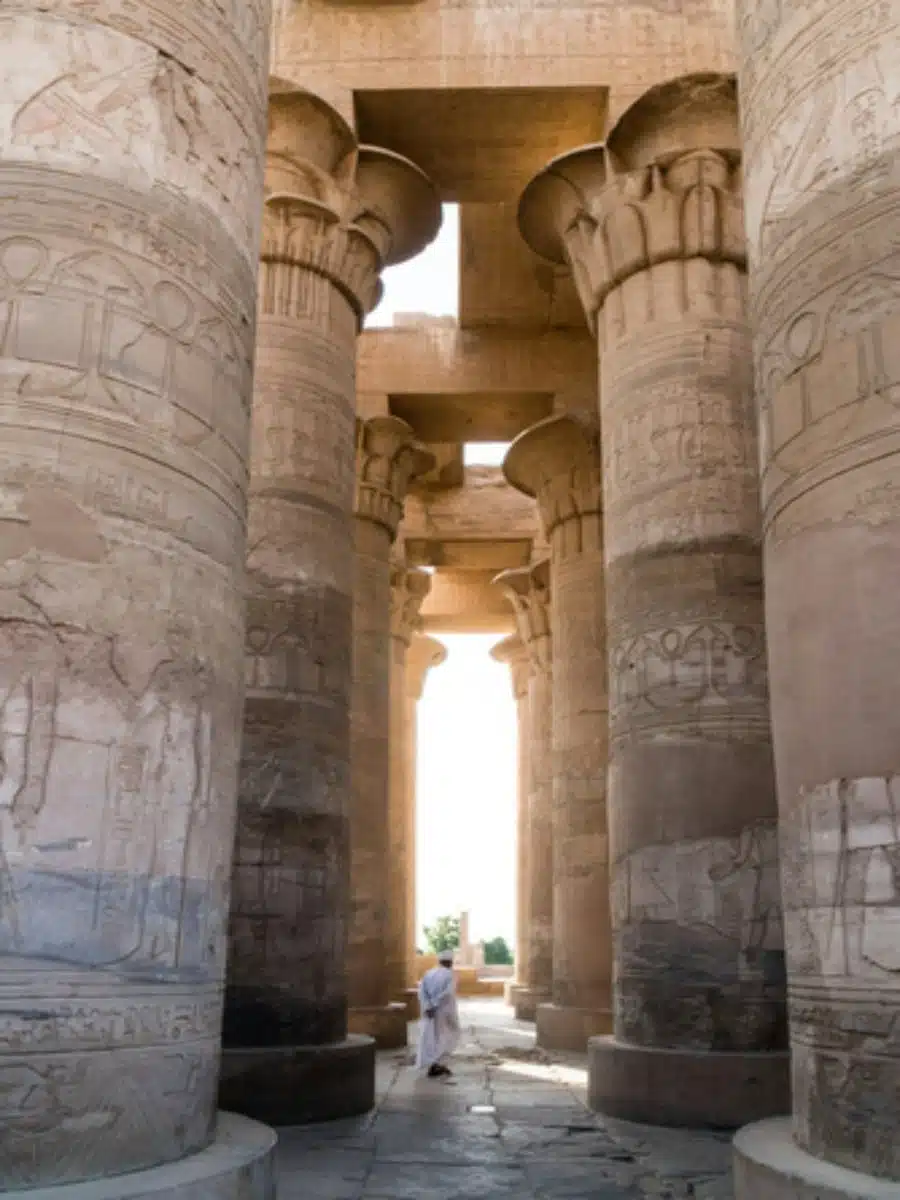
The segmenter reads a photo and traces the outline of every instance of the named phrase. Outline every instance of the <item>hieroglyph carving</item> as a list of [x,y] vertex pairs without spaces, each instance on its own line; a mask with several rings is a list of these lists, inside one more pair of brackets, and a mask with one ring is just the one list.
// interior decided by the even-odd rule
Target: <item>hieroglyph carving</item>
[[709,730],[718,713],[725,729],[730,729],[739,715],[742,730],[751,725],[764,735],[768,730],[768,698],[764,631],[756,626],[716,621],[643,631],[610,648],[610,709],[611,737],[644,735],[657,727],[669,730],[678,726],[691,726],[702,716],[704,729]]
[[[744,5],[742,33],[751,49],[742,81],[743,123],[749,163],[746,204],[753,270],[752,315],[758,331],[757,374],[764,517],[778,541],[842,518],[874,526],[900,513],[900,493],[890,467],[897,443],[897,406],[900,395],[900,319],[893,312],[900,275],[900,253],[882,233],[897,205],[896,157],[885,148],[896,142],[900,108],[895,48],[900,38],[897,10],[890,0],[842,1],[829,12],[826,38],[816,30],[823,21],[817,8],[783,13],[779,4],[758,15],[755,6]],[[864,464],[868,472],[865,489],[842,486],[840,504],[829,517],[816,513],[806,494],[841,476],[848,480]],[[772,70],[773,59],[784,45],[791,46],[791,71]],[[852,175],[854,203],[849,203],[844,179]],[[777,28],[777,45],[768,43]]]
[[5,1186],[29,1188],[156,1166],[206,1146],[213,1133],[224,945],[240,721],[245,497],[257,250],[261,202],[269,7],[265,0],[200,0],[180,7],[160,0],[42,5],[7,0],[0,11],[0,697],[0,1003],[6,1030],[0,1055],[0,1171]]
[[4,161],[67,170],[107,179],[135,178],[138,188],[190,198],[214,214],[252,262],[258,242],[261,148],[264,136],[265,65],[268,49],[268,3],[264,0],[205,0],[188,6],[153,0],[137,8],[123,0],[112,0],[104,6],[103,24],[65,23],[24,0],[5,0],[0,18],[0,38],[6,63],[15,64],[0,88],[0,154]]

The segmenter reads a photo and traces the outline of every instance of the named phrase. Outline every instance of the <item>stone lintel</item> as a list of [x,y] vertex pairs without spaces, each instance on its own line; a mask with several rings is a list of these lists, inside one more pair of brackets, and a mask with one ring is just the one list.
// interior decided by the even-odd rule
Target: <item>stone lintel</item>
[[357,485],[355,511],[357,518],[370,521],[385,528],[391,539],[395,538],[403,513],[403,505],[411,480],[429,471],[434,465],[434,456],[415,440],[412,429],[403,421],[391,415],[356,422],[356,443]]
[[[556,397],[596,392],[596,350],[587,330],[556,330],[540,333],[530,329],[509,330],[493,327],[462,329],[454,322],[424,318],[415,324],[395,323],[394,327],[366,329],[358,341],[358,375],[363,387],[391,397],[393,413],[409,421],[415,407],[404,398],[418,395],[423,403],[432,395],[445,405],[447,397],[473,395],[499,397],[550,395]],[[548,409],[533,415],[525,424],[550,414]]]
[[532,540],[528,538],[473,537],[469,538],[440,536],[435,538],[407,538],[405,542],[407,561],[416,566],[440,568],[456,571],[499,571],[521,567],[531,558]]
[[498,567],[488,570],[438,570],[434,573],[432,590],[422,606],[422,630],[439,634],[451,632],[486,632],[500,634],[513,633],[515,626],[512,610],[500,591],[493,583]]

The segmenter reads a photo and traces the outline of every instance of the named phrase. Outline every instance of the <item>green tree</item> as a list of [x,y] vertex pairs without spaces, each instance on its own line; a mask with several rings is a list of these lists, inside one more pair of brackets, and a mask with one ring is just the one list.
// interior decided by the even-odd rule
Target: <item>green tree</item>
[[460,917],[443,916],[436,919],[434,926],[424,926],[424,932],[427,945],[432,954],[437,954],[444,950],[457,950],[460,945]]
[[499,936],[483,942],[484,956],[485,965],[513,965],[513,957],[510,947],[503,936]]

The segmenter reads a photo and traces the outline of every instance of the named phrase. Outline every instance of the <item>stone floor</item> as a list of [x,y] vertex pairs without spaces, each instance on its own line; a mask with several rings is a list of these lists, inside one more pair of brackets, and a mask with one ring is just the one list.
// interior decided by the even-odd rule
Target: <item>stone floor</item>
[[548,1056],[534,1047],[533,1026],[518,1022],[501,1002],[469,1000],[461,1005],[465,1037],[453,1063],[453,1081],[427,1080],[410,1065],[410,1054],[380,1054],[377,1110],[363,1119],[281,1131],[278,1200],[466,1200],[485,1197],[506,1197],[527,1200],[669,1200],[691,1196],[697,1200],[731,1200],[729,1135],[660,1129],[599,1118],[585,1107],[585,1058]]

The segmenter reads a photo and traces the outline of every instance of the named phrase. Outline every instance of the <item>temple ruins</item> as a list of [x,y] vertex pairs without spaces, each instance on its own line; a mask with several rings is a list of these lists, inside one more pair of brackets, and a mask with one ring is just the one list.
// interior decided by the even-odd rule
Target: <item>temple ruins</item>
[[[518,720],[517,955],[506,999],[545,1055],[585,1055],[588,1105],[597,1116],[654,1127],[733,1132],[734,1200],[898,1200],[900,1184],[900,538],[900,380],[900,4],[879,0],[0,0],[0,1123],[0,1190],[44,1200],[274,1200],[278,1131],[371,1111],[379,1053],[405,1048],[417,1007],[415,859],[417,710],[426,679],[445,659],[442,632],[494,632]],[[405,314],[390,328],[365,327],[389,270],[433,243],[449,203],[460,209],[459,317]],[[466,445],[509,442],[502,468],[465,464]]]

